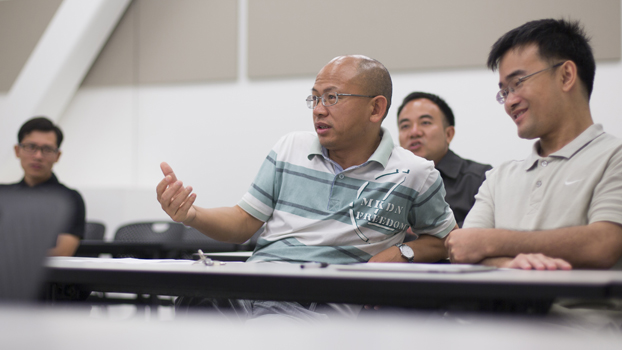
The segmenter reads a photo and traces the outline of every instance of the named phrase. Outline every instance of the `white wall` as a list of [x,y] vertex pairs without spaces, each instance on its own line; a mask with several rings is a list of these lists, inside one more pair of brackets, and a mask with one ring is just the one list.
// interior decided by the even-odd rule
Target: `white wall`
[[[168,161],[186,185],[192,185],[198,195],[197,204],[205,207],[234,205],[247,189],[272,145],[286,132],[312,129],[312,116],[304,101],[314,83],[314,77],[251,82],[243,77],[236,82],[212,84],[97,88],[80,88],[59,123],[66,136],[61,159],[54,169],[62,183],[79,190],[86,199],[88,220],[103,220],[108,226],[107,237],[111,237],[120,224],[132,221],[166,218],[155,198],[155,186],[162,178],[159,162]],[[518,139],[514,124],[496,101],[497,75],[483,68],[479,69],[415,72],[393,72],[394,94],[393,105],[384,124],[397,142],[396,111],[403,97],[412,91],[421,90],[439,94],[448,101],[456,116],[456,136],[450,147],[462,156],[495,166],[506,160],[523,158],[529,152],[532,142]],[[622,137],[622,62],[598,62],[596,80],[591,104],[594,121],[602,124],[609,133]],[[16,181],[22,178],[18,160],[12,160],[0,171],[0,182]]]

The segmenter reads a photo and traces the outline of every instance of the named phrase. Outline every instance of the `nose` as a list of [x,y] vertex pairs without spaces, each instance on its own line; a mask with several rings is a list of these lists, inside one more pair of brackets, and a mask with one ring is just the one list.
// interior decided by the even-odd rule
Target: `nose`
[[321,101],[318,101],[317,105],[313,108],[313,115],[318,116],[326,116],[328,112],[327,108],[323,105]]
[[414,124],[409,131],[409,136],[412,138],[416,137],[420,137],[422,134],[422,129],[417,126],[419,125],[415,124]]
[[504,104],[504,106],[507,114],[511,114],[512,110],[519,104],[520,100],[520,99],[515,92],[511,91],[511,93],[510,91],[505,99]]
[[33,154],[33,156],[34,156],[38,158],[43,157],[43,150],[40,148],[36,148]]

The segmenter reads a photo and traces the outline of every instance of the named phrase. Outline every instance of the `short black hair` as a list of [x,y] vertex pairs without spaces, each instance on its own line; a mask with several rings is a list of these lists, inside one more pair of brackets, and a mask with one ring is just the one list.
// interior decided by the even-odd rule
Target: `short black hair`
[[429,93],[423,92],[412,92],[404,98],[403,102],[399,107],[397,113],[398,118],[404,106],[411,101],[419,99],[427,99],[437,105],[443,114],[445,119],[444,121],[445,127],[450,126],[455,126],[455,120],[454,115],[451,109],[447,103],[443,99],[437,95]]
[[56,140],[57,146],[59,149],[63,139],[63,134],[60,128],[47,118],[45,117],[36,117],[29,120],[22,125],[18,133],[18,143],[21,143],[24,138],[29,134],[34,131],[38,131],[45,132],[53,131],[56,135]]
[[562,60],[571,60],[577,65],[577,73],[585,88],[589,100],[592,92],[596,67],[591,46],[589,44],[589,39],[578,21],[569,21],[562,19],[543,19],[528,22],[508,32],[498,39],[492,47],[487,60],[487,65],[492,71],[496,70],[502,57],[512,49],[534,44],[538,47],[539,56],[545,61]]

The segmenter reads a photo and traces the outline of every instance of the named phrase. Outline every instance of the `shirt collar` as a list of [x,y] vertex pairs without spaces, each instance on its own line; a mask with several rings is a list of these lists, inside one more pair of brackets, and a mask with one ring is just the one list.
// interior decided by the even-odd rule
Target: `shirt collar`
[[[566,159],[570,159],[582,149],[598,137],[605,133],[601,124],[594,124],[589,127],[573,140],[561,149],[549,155],[549,157]],[[533,144],[531,155],[525,160],[526,171],[535,167],[538,160],[544,158],[539,155],[538,151],[540,148],[540,142],[539,140]]]
[[[393,140],[388,130],[383,127],[381,128],[382,136],[381,141],[379,145],[367,162],[374,161],[382,165],[383,169],[387,165],[394,146]],[[308,158],[310,160],[315,156],[321,156],[325,157],[328,153],[326,149],[319,143],[319,138],[315,138],[311,145],[309,149]]]
[[447,153],[443,157],[435,167],[438,171],[449,178],[456,179],[459,173],[461,165],[460,159],[455,153],[448,149]]
[[[59,182],[57,178],[53,172],[51,176],[48,180],[34,186],[35,187],[36,187],[53,184],[58,184]],[[25,182],[25,178],[22,178],[22,179],[19,183],[20,186],[24,187],[31,187]]]

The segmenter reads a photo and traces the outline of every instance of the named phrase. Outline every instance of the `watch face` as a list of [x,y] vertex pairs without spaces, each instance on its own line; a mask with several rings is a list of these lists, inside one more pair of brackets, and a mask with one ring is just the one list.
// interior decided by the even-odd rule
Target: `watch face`
[[401,253],[405,258],[409,259],[409,260],[414,258],[414,253],[412,249],[407,245],[401,245],[400,248]]

